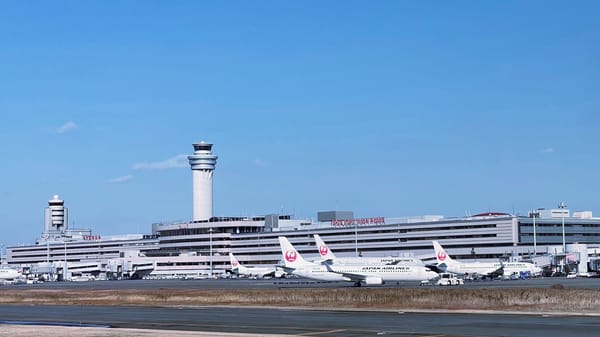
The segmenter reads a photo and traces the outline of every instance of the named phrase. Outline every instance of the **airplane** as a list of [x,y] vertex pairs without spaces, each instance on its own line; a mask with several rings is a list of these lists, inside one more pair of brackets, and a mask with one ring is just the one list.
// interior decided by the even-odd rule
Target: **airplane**
[[20,272],[14,269],[10,268],[0,267],[0,280],[14,280],[23,276]]
[[279,277],[283,276],[283,272],[279,271],[276,267],[246,267],[240,264],[233,254],[234,253],[229,253],[232,270],[239,275],[243,275],[251,277],[263,278],[269,276],[274,276]]
[[493,277],[504,274],[503,263],[468,262],[460,262],[452,259],[438,242],[434,240],[433,244],[435,251],[437,262],[437,269],[454,274],[465,275],[481,275],[485,277]]
[[319,263],[325,261],[334,264],[361,264],[367,263],[392,265],[403,264],[423,265],[423,262],[419,259],[408,257],[349,257],[337,258],[331,250],[318,234],[314,234],[314,237],[321,260]]
[[279,240],[282,252],[286,272],[300,276],[313,279],[327,281],[340,281],[353,282],[356,287],[360,286],[363,282],[367,285],[380,285],[387,281],[419,281],[435,279],[439,277],[438,274],[423,266],[415,265],[386,265],[369,263],[340,265],[332,264],[325,261],[319,264],[312,262],[306,261],[293,246],[286,237],[280,236]]

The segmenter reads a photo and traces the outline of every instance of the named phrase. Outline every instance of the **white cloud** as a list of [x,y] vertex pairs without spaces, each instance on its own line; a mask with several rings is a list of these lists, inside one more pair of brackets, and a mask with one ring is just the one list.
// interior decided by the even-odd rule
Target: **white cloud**
[[121,183],[129,181],[133,179],[133,175],[125,175],[127,176],[122,176],[114,178],[108,179],[107,182],[112,183]]
[[264,167],[268,166],[268,163],[265,162],[260,159],[255,159],[253,163],[254,163],[255,166],[260,167]]
[[186,154],[181,154],[168,159],[163,161],[155,162],[145,162],[137,163],[133,165],[132,169],[137,170],[164,170],[176,168],[182,168],[189,167],[189,165]]
[[57,134],[61,134],[77,129],[78,126],[72,121],[68,121],[68,122],[61,126],[56,129]]
[[542,152],[542,153],[549,154],[554,152],[554,149],[551,147],[547,147],[549,148],[545,148]]

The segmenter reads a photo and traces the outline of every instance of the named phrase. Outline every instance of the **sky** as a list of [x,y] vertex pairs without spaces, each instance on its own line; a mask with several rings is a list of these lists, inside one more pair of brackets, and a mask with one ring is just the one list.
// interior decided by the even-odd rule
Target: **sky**
[[283,212],[300,219],[315,219],[319,210],[352,210],[356,218],[434,215],[457,217],[490,211],[524,214],[535,207],[553,208],[563,200],[571,210],[593,210],[600,216],[599,196],[600,27],[598,2],[530,1],[187,1],[0,1],[0,152],[2,156],[0,192],[0,244],[7,246],[33,243],[43,230],[44,208],[56,193],[69,209],[69,227],[90,228],[96,235],[151,233],[151,223],[192,220],[192,175],[185,155],[193,154],[192,142],[214,142],[213,153],[219,157],[214,177],[214,216],[252,216]]

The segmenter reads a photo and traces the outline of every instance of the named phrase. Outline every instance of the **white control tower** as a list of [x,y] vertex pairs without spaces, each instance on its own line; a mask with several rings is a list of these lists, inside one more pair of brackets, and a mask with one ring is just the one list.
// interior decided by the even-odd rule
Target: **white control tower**
[[45,210],[45,233],[60,233],[64,232],[67,227],[68,221],[68,209],[64,207],[64,202],[58,195],[54,195],[52,199],[48,201],[48,206]]
[[209,220],[213,215],[213,189],[212,178],[216,163],[218,157],[212,154],[211,150],[213,145],[203,141],[193,144],[194,150],[194,155],[187,156],[193,173],[193,221],[198,221]]

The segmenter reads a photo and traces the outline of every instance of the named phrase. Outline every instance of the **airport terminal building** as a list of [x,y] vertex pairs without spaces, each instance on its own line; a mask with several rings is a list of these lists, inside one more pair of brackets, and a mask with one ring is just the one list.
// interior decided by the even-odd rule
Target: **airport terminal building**
[[188,157],[193,173],[193,219],[188,222],[152,224],[151,233],[114,236],[93,235],[90,229],[68,228],[68,211],[63,202],[57,195],[51,199],[45,211],[44,231],[36,244],[6,248],[6,262],[11,265],[18,265],[32,274],[50,274],[59,279],[74,275],[94,275],[99,277],[118,278],[144,277],[149,274],[168,276],[222,274],[230,268],[228,253],[233,252],[242,264],[256,266],[279,264],[281,257],[278,236],[286,236],[296,247],[300,253],[310,259],[316,259],[318,255],[312,234],[319,234],[339,257],[362,256],[412,256],[426,260],[434,258],[432,240],[439,241],[452,257],[461,260],[487,261],[529,259],[555,271],[568,272],[575,270],[585,272],[597,270],[596,250],[600,251],[600,218],[594,218],[591,211],[571,212],[562,203],[557,209],[538,209],[525,216],[496,212],[483,213],[468,217],[448,218],[441,216],[355,218],[352,211],[330,211],[318,212],[317,221],[294,219],[288,215],[273,214],[255,217],[215,217],[212,213],[212,180],[217,158],[212,152],[212,144],[202,142],[194,144],[194,153]]

